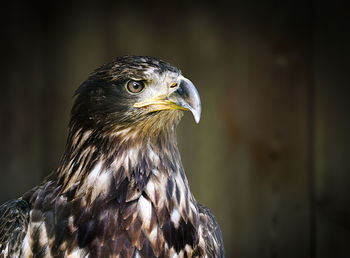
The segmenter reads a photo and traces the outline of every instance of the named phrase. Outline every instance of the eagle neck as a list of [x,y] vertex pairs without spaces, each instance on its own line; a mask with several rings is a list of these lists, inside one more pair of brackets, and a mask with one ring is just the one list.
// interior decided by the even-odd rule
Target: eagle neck
[[[182,232],[186,232],[190,246],[195,246],[198,242],[197,233],[199,229],[199,213],[197,204],[191,192],[184,172],[176,142],[175,131],[160,134],[156,137],[137,137],[138,133],[126,130],[113,134],[103,134],[87,130],[77,130],[70,133],[65,152],[62,158],[60,166],[49,184],[57,185],[59,198],[67,201],[80,202],[79,207],[91,207],[91,217],[99,219],[104,209],[113,209],[117,211],[122,207],[129,207],[119,211],[121,217],[128,217],[130,212],[140,219],[147,238],[153,240],[151,232],[158,232],[161,228],[164,232],[164,238],[169,246],[173,245],[172,235],[178,235]],[[159,225],[155,227],[150,221],[156,221],[150,218],[157,218]],[[78,215],[80,211],[75,211]]]
[[[106,133],[89,130],[71,128],[64,153],[61,159],[60,165],[52,178],[57,182],[57,185],[63,185],[61,192],[65,192],[76,186],[83,188],[85,187],[90,188],[86,193],[92,193],[91,189],[96,189],[96,184],[100,181],[109,181],[102,183],[101,187],[112,186],[118,189],[123,181],[134,182],[134,186],[135,190],[140,191],[146,186],[149,181],[156,180],[166,186],[168,179],[180,182],[184,191],[189,194],[188,183],[182,164],[176,141],[175,127],[164,131],[150,137],[144,137],[145,134],[136,130],[132,131],[127,128],[119,130],[115,133]],[[99,194],[97,191],[92,197],[96,198]]]

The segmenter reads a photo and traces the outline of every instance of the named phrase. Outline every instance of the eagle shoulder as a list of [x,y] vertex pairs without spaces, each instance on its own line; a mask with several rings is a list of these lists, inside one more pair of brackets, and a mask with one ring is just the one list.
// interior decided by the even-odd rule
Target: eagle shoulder
[[26,200],[19,199],[15,199],[17,200],[12,200],[5,203],[0,206],[0,257],[8,257],[18,256],[19,254],[24,237],[25,237],[28,226],[30,209],[29,205]]
[[224,258],[224,247],[220,227],[210,209],[198,203],[197,202],[197,206],[199,211],[200,220],[199,225],[199,229],[201,237],[199,245],[204,252],[204,254],[199,254],[200,256],[218,258]]

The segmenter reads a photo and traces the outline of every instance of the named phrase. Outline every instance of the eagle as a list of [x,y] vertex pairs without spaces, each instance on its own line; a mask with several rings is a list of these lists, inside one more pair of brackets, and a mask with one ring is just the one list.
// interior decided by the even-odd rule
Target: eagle
[[123,56],[103,65],[90,74],[87,80],[80,85],[74,94],[75,100],[72,108],[66,145],[58,167],[39,185],[31,189],[18,199],[9,201],[0,206],[0,257],[185,257],[224,257],[223,242],[219,226],[210,210],[196,201],[190,190],[178,150],[176,138],[176,127],[185,111],[191,111],[197,124],[201,114],[201,103],[199,95],[193,83],[182,75],[179,69],[162,60],[145,56]]

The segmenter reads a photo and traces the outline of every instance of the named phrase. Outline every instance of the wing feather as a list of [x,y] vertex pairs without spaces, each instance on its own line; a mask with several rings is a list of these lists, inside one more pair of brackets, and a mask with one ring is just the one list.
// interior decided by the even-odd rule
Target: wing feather
[[19,199],[15,199],[17,200],[12,200],[5,203],[0,206],[0,256],[8,257],[7,256],[11,257],[14,255],[19,254],[22,243],[27,231],[29,219],[29,214],[30,208],[28,204],[25,200]]
[[216,220],[214,216],[208,208],[200,204],[198,204],[199,211],[200,215],[200,225],[203,229],[203,236],[205,243],[205,251],[207,255],[207,257],[224,258],[224,248],[221,231],[219,225]]

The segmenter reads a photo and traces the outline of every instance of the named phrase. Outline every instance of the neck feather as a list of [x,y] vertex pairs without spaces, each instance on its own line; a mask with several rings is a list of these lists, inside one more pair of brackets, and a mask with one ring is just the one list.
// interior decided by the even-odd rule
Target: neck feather
[[79,198],[86,203],[91,203],[102,200],[106,202],[116,199],[118,203],[126,203],[136,201],[145,198],[151,202],[159,213],[166,212],[175,216],[180,215],[186,222],[189,218],[195,226],[197,223],[195,201],[189,189],[187,179],[184,172],[176,142],[175,128],[170,128],[151,137],[144,137],[142,132],[125,128],[113,133],[99,133],[95,131],[79,129],[70,131],[65,153],[62,158],[60,165],[52,179],[61,187],[61,193],[73,192],[74,198]]

